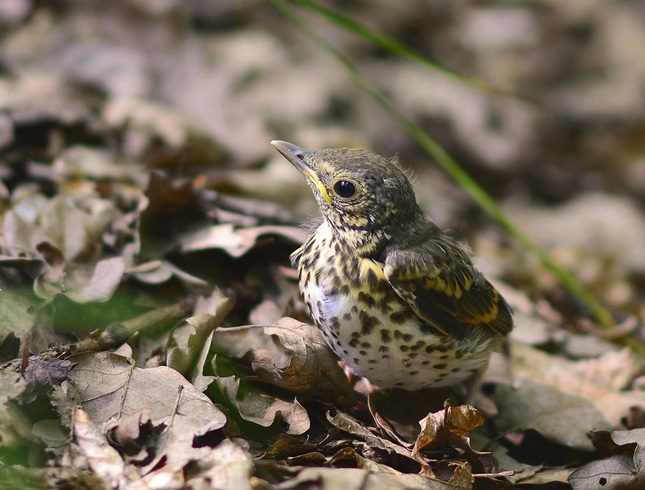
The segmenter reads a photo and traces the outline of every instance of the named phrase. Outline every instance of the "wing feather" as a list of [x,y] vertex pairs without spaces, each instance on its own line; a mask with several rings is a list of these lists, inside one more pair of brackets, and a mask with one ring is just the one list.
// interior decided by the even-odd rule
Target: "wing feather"
[[487,328],[502,335],[508,334],[512,328],[512,319],[510,308],[498,292],[473,265],[466,253],[449,239],[441,237],[409,249],[392,251],[386,257],[384,271],[387,280],[399,296],[408,303],[418,317],[426,322],[439,333],[460,338],[464,336],[467,329],[475,326]]

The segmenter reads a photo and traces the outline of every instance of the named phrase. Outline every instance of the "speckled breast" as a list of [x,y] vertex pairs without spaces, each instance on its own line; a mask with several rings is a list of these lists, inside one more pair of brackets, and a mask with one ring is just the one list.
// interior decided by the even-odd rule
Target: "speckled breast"
[[381,388],[401,388],[409,390],[453,385],[465,380],[475,372],[486,367],[491,351],[500,341],[489,335],[479,335],[477,328],[471,328],[463,339],[433,333],[430,327],[419,319],[404,301],[400,299],[384,277],[382,264],[371,259],[361,258],[343,249],[323,224],[291,258],[298,268],[301,292],[313,319],[322,332],[327,344],[348,366],[355,374],[365,377]]

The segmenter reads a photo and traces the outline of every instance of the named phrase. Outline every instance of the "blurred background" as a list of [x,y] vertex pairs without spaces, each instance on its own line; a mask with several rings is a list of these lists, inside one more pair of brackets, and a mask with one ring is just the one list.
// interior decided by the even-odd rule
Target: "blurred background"
[[[140,164],[149,169],[167,168],[179,176],[201,176],[208,188],[273,203],[291,212],[294,222],[317,210],[299,175],[268,145],[271,139],[284,139],[312,149],[331,146],[366,147],[389,157],[397,156],[416,181],[420,202],[434,219],[486,257],[481,267],[539,290],[554,284],[523,250],[501,251],[508,238],[420,147],[392,115],[355,83],[351,75],[329,52],[283,13],[290,8],[444,148],[500,203],[510,217],[608,304],[638,313],[645,275],[645,224],[642,213],[645,193],[645,6],[640,0],[602,1],[580,0],[527,2],[414,0],[395,4],[382,0],[319,3],[373,31],[401,43],[446,69],[438,69],[398,56],[315,12],[309,2],[278,2],[250,0],[162,0],[68,1],[4,0],[0,4],[0,173],[9,193],[26,175],[33,179],[48,168],[88,169],[99,148],[105,160]],[[452,70],[466,78],[450,76]]]

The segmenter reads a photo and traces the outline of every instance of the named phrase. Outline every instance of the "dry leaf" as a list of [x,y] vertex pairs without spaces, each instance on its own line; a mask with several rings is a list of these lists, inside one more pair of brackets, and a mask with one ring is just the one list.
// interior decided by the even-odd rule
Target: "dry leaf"
[[183,234],[180,240],[181,250],[185,253],[211,249],[221,249],[233,257],[239,257],[250,251],[262,236],[273,235],[284,237],[296,243],[301,242],[304,237],[303,230],[297,227],[281,226],[263,226],[243,228],[237,228],[229,222],[217,225],[206,225],[195,229]]
[[148,413],[152,424],[165,427],[155,449],[156,458],[149,464],[153,467],[161,462],[173,472],[181,471],[191,460],[198,459],[208,452],[208,448],[197,444],[198,439],[223,427],[227,418],[207,397],[197,390],[177,372],[167,367],[143,369],[132,366],[125,357],[105,352],[78,354],[69,359],[78,365],[68,374],[68,379],[55,394],[54,401],[60,413],[71,412],[79,404],[95,424],[105,430],[106,424],[115,427],[125,417],[136,416],[142,412]]
[[[606,352],[598,359],[571,361],[559,356],[554,356],[522,344],[511,345],[512,371],[517,384],[522,384],[526,379],[530,384],[529,391],[534,392],[529,396],[537,398],[539,404],[545,403],[554,396],[556,392],[561,392],[565,398],[570,394],[573,398],[567,398],[572,405],[567,413],[572,417],[570,428],[581,426],[583,421],[589,423],[586,430],[619,427],[630,406],[642,404],[643,397],[639,390],[625,390],[644,368],[645,364],[627,349]],[[516,403],[508,399],[512,405],[507,411],[504,403],[499,404],[500,411],[515,412]],[[575,405],[587,407],[578,417],[575,412]],[[536,385],[545,385],[545,392],[542,397]],[[510,394],[509,389],[504,389],[504,394]],[[591,416],[590,410],[596,411],[596,415]],[[605,418],[599,421],[598,414]],[[572,402],[575,398],[579,398],[579,402]],[[560,432],[559,428],[554,434]]]
[[73,414],[73,432],[75,440],[80,450],[80,454],[85,460],[96,476],[97,476],[104,482],[107,487],[114,488],[126,488],[127,483],[126,470],[124,462],[118,452],[110,446],[101,430],[97,426],[86,412],[80,408],[75,408]]
[[166,365],[176,370],[190,379],[197,390],[204,391],[213,380],[212,376],[204,376],[203,369],[210,349],[213,332],[221,323],[236,303],[231,299],[222,297],[215,307],[215,315],[206,313],[185,319],[186,325],[175,328],[173,332],[173,340],[178,344],[167,351]]
[[624,455],[614,455],[609,458],[593,461],[582,466],[575,471],[570,475],[568,480],[571,485],[573,490],[595,490],[599,489],[608,490],[637,490],[642,489],[645,482],[645,475],[641,474],[637,475],[633,460],[631,457]]
[[[214,380],[220,391],[231,405],[236,408],[240,416],[245,420],[263,427],[271,427],[279,421],[286,425],[285,432],[292,435],[297,435],[305,433],[312,426],[308,413],[296,398],[288,399],[263,392],[257,385],[240,379],[235,376],[226,376],[219,374],[217,368],[214,366],[216,376]],[[216,364],[216,358],[213,363]]]
[[55,296],[61,294],[78,303],[99,302],[105,302],[110,299],[121,282],[125,269],[125,261],[120,256],[99,261],[92,270],[81,266],[75,268],[66,275],[63,282],[54,284],[46,282],[40,278],[37,279],[34,288],[37,295],[48,301],[53,300]]
[[302,323],[290,318],[284,318],[272,325],[257,325],[220,329],[215,332],[213,340],[214,349],[225,356],[243,361],[250,365],[260,380],[298,394],[304,394],[343,406],[351,405],[353,398],[353,391],[343,371],[338,365],[336,358],[327,346],[316,327]]
[[19,339],[25,339],[35,325],[37,320],[37,316],[33,310],[37,303],[36,298],[34,298],[32,292],[21,288],[15,287],[11,289],[0,289],[0,345],[10,334]]
[[563,393],[551,386],[535,383],[525,379],[518,387],[514,388],[501,385],[497,387],[496,398],[500,412],[495,421],[501,431],[513,431],[531,429],[535,429],[549,440],[584,451],[592,451],[593,447],[588,437],[589,430],[593,428],[600,429],[609,429],[610,425],[599,410],[589,401],[581,397]]
[[421,427],[421,431],[414,445],[413,454],[416,454],[424,450],[431,450],[440,447],[470,448],[469,440],[467,436],[474,430],[484,424],[484,417],[473,407],[469,405],[461,405],[459,406],[448,406],[444,410],[429,414],[418,423]]

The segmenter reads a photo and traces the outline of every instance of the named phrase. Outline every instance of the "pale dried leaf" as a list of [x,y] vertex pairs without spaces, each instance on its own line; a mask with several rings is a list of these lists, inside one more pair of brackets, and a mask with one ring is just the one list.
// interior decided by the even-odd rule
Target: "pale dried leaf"
[[221,428],[226,421],[224,414],[215,407],[211,401],[194,387],[176,371],[165,366],[143,369],[131,365],[126,358],[108,352],[79,354],[71,357],[71,361],[77,363],[76,368],[69,373],[65,392],[67,399],[59,398],[58,405],[63,410],[68,403],[82,404],[83,408],[98,425],[112,419],[132,415],[144,410],[150,410],[150,418],[156,423],[173,421],[173,431],[192,435],[209,430]]
[[569,476],[569,482],[574,490],[596,490],[601,488],[604,490],[640,490],[645,482],[645,475],[638,476],[632,459],[628,456],[624,455],[615,455],[605,459],[593,461],[580,467]]
[[46,419],[44,420],[40,420],[33,424],[32,429],[33,435],[39,438],[47,448],[64,448],[69,442],[69,432],[62,427],[59,419]]
[[444,444],[445,441],[441,432],[444,428],[444,412],[438,412],[436,413],[431,413],[418,423],[421,427],[421,431],[416,441],[413,450],[413,454],[417,453],[425,448],[431,449],[437,445]]
[[192,275],[182,270],[170,262],[162,259],[148,262],[143,264],[132,270],[134,277],[141,282],[148,284],[161,284],[166,282],[175,277],[188,284],[199,286],[206,286],[208,283],[199,277]]
[[52,166],[55,174],[61,178],[70,179],[82,177],[86,179],[109,179],[116,181],[136,182],[140,188],[144,186],[146,181],[146,172],[142,166],[134,162],[119,162],[112,153],[106,150],[80,145],[75,145],[67,148],[58,155]]
[[570,476],[574,470],[570,469],[561,469],[558,468],[554,469],[540,469],[539,473],[534,474],[527,477],[522,474],[518,474],[509,478],[513,482],[520,482],[527,485],[545,485],[557,483],[567,484]]
[[252,488],[250,479],[254,469],[254,463],[249,453],[228,438],[212,450],[192,469],[194,476],[191,480],[191,485],[198,489],[202,484],[204,488],[247,490]]
[[640,428],[627,431],[612,431],[611,436],[612,440],[619,446],[622,446],[632,444],[636,444],[633,457],[636,471],[645,478],[645,428]]
[[109,445],[104,435],[91,418],[82,408],[76,408],[73,413],[73,433],[81,454],[95,474],[104,481],[107,486],[113,488],[125,488],[126,483],[125,468],[124,462],[118,452]]
[[13,370],[2,369],[0,372],[0,421],[5,424],[7,423],[5,419],[8,415],[6,406],[9,401],[18,399],[24,393],[27,388],[27,383],[19,372],[11,371]]
[[120,257],[115,257],[99,261],[92,270],[80,266],[73,269],[66,276],[63,284],[55,284],[46,282],[38,278],[34,287],[36,294],[42,298],[50,301],[56,296],[61,294],[78,303],[99,302],[104,302],[109,300],[119,285],[124,274],[126,265],[124,259]]
[[130,418],[145,414],[139,423],[143,424],[147,420],[162,431],[155,445],[155,458],[141,471],[145,473],[155,468],[165,467],[164,471],[174,474],[184,468],[190,461],[199,460],[211,450],[208,446],[196,444],[196,439],[222,428],[226,422],[226,417],[207,397],[197,390],[177,372],[165,366],[146,369],[141,369],[129,364],[127,359],[117,355],[105,353],[89,353],[72,356],[72,361],[79,363],[53,399],[61,414],[79,404],[92,420],[103,429],[117,427],[122,420],[127,424],[132,423]]
[[254,247],[260,237],[267,235],[275,235],[285,237],[295,242],[302,241],[303,233],[299,227],[279,226],[263,226],[244,228],[237,228],[228,222],[223,224],[204,226],[183,234],[180,240],[180,244],[182,252],[192,252],[211,249],[222,249],[233,257],[239,257],[245,254]]
[[94,120],[91,109],[71,90],[64,80],[52,74],[50,70],[41,71],[37,70],[22,70],[10,79],[3,77],[0,81],[0,108],[12,114],[13,123],[21,124],[48,119],[66,124],[81,123]]

